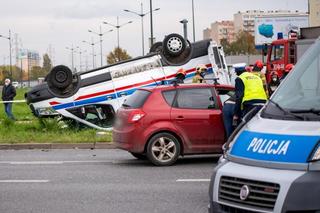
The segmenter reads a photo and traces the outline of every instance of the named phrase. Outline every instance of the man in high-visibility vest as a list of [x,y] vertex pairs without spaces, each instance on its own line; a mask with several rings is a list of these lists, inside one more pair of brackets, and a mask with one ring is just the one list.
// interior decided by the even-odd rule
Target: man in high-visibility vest
[[245,66],[246,68],[246,63],[243,63],[234,65],[235,71],[238,77],[235,80],[235,90],[236,100],[234,116],[234,122],[238,123],[241,117],[248,113],[251,109],[255,108],[260,109],[265,103],[267,99],[266,93],[263,86],[263,83],[260,77],[246,71]]

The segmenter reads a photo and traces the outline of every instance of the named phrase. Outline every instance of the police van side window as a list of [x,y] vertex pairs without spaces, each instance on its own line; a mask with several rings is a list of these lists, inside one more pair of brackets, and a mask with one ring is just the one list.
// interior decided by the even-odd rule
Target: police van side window
[[181,108],[192,109],[210,109],[215,108],[215,103],[213,97],[212,92],[210,88],[199,88],[195,89],[180,89],[176,100],[175,107]]
[[[281,107],[287,110],[291,113],[297,114],[306,120],[320,120],[319,112],[320,114],[320,40],[318,40],[314,46],[309,49],[299,61],[292,72],[289,74],[276,92],[272,98],[272,101],[278,103],[280,107]],[[273,105],[269,104],[265,111],[269,114],[273,114],[272,111],[280,111]],[[290,117],[290,119],[294,119],[294,116],[285,115],[284,114],[280,117]]]

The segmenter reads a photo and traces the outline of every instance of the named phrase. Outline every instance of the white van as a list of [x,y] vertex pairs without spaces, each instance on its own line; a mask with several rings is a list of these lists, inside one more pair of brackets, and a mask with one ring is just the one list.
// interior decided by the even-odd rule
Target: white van
[[209,213],[228,212],[301,213],[320,213],[320,207],[320,87],[320,40],[318,39],[315,43],[303,56],[294,69],[280,86],[263,109],[254,116],[252,111],[245,117],[243,122],[225,145],[225,151],[212,175],[209,193],[210,198]]
[[33,88],[25,95],[28,103],[35,116],[42,117],[60,115],[94,128],[105,129],[112,126],[116,110],[122,105],[123,101],[137,89],[143,87],[152,86],[169,83],[173,80],[178,69],[183,68],[187,74],[185,82],[190,82],[195,73],[195,67],[200,64],[205,64],[208,68],[208,74],[215,78],[219,78],[220,83],[226,84],[230,84],[222,46],[217,46],[216,42],[208,40],[199,41],[192,44],[184,39],[178,34],[169,34],[157,49],[158,52],[148,54],[147,56],[140,57],[84,72],[73,74],[69,68],[61,65],[54,68],[46,78],[46,83]]

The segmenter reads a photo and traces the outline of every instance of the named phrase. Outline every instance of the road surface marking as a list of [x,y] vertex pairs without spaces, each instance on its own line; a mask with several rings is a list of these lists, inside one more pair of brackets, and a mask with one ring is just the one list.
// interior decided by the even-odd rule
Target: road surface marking
[[0,161],[0,164],[4,164],[19,165],[53,165],[57,164],[74,163],[110,163],[113,161]]
[[0,183],[47,183],[51,181],[48,180],[0,180]]
[[15,162],[10,162],[10,164],[17,165],[36,165],[51,164],[63,164],[63,161],[19,161],[21,162],[17,161]]
[[210,182],[210,179],[177,179],[176,182]]

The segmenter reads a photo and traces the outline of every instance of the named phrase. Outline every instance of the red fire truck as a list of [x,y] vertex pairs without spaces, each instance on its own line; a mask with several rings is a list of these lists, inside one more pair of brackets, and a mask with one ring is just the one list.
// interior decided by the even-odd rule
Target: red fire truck
[[270,83],[272,74],[276,73],[280,79],[283,74],[285,66],[288,64],[294,64],[300,59],[303,54],[314,42],[320,35],[320,27],[310,27],[306,28],[300,28],[300,35],[294,32],[290,33],[288,39],[278,39],[274,41],[269,45],[265,45],[264,49],[264,53],[267,57],[266,65],[267,69],[266,73],[267,83]]

